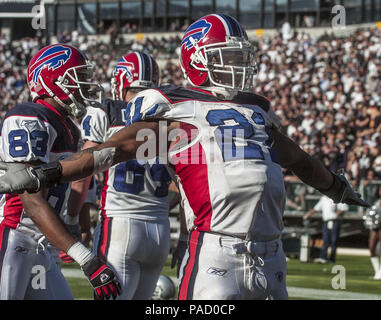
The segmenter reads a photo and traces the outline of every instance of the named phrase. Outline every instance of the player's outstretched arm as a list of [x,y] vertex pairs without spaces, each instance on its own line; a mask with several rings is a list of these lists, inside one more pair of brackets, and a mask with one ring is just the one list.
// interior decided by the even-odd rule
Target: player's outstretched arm
[[[159,126],[157,122],[137,122],[117,132],[106,142],[92,148],[85,149],[60,161],[61,169],[61,176],[59,182],[66,182],[81,179],[96,173],[105,171],[110,167],[120,162],[135,159],[138,148],[148,140],[154,141],[155,143],[159,135],[158,132]],[[141,135],[146,138],[142,141],[138,141],[136,137],[141,132],[145,132]]]
[[348,181],[342,174],[338,175],[330,171],[318,160],[312,157],[304,151],[292,140],[277,130],[273,129],[272,132],[274,139],[274,147],[278,154],[282,166],[293,171],[296,176],[305,183],[313,187],[322,193],[334,200],[335,204],[341,202],[351,205],[355,205],[369,207],[370,205],[361,199],[360,194],[354,191]]
[[[135,159],[138,148],[143,144],[152,141],[154,146],[159,144],[159,124],[156,122],[137,122],[119,131],[115,134],[106,142],[95,147],[86,149],[74,154],[63,160],[34,167],[29,167],[20,163],[8,163],[0,162],[0,170],[6,171],[0,178],[0,193],[21,193],[25,191],[32,192],[36,192],[45,187],[49,187],[59,183],[78,180],[99,172],[105,171],[111,166],[120,162]],[[138,132],[142,138],[137,140]],[[158,146],[155,151],[159,151]]]

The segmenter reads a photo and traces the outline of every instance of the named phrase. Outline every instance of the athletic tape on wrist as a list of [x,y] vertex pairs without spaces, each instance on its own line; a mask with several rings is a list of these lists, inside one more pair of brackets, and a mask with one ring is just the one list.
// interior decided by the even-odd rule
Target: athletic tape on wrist
[[115,153],[115,147],[109,147],[111,148],[106,148],[99,151],[95,151],[93,152],[94,164],[94,169],[93,174],[100,173],[108,169],[112,166]]
[[81,266],[82,266],[93,258],[95,255],[80,242],[77,242],[71,246],[67,252],[67,254],[71,257]]

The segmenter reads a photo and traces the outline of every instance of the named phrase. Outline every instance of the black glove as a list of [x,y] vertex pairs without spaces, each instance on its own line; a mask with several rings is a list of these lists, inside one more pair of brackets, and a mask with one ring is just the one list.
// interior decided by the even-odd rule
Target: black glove
[[370,204],[361,199],[361,195],[357,192],[354,191],[348,181],[343,174],[336,174],[331,171],[334,181],[330,188],[325,190],[318,189],[318,191],[332,199],[336,203],[345,203],[349,205],[354,205],[366,207],[370,207]]
[[82,270],[89,280],[90,283],[94,290],[94,296],[96,300],[101,300],[108,299],[112,296],[114,300],[121,292],[121,287],[119,282],[114,272],[104,263],[97,257],[92,258],[92,259],[82,266]]
[[177,264],[177,277],[179,277],[179,272],[183,258],[185,254],[187,247],[187,241],[179,239],[177,246],[172,254],[171,268],[173,269]]

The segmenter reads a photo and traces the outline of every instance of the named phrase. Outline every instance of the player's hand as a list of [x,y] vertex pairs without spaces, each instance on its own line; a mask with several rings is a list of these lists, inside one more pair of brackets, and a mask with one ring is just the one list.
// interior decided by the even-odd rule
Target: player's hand
[[40,188],[40,182],[34,171],[33,167],[28,167],[22,163],[12,163],[0,162],[0,170],[5,171],[5,173],[0,176],[0,193],[2,194],[7,193],[5,194],[22,193],[26,191],[31,193],[38,192]]
[[68,255],[64,251],[60,251],[59,254],[59,258],[60,258],[62,262],[66,263],[70,263],[74,262],[74,259]]
[[177,264],[177,277],[179,277],[179,272],[183,258],[185,254],[187,247],[187,241],[179,239],[177,246],[174,251],[172,255],[171,268],[174,268]]
[[92,259],[82,266],[82,270],[87,277],[94,290],[94,294],[95,300],[99,300],[110,299],[111,296],[114,300],[121,292],[121,287],[119,282],[114,272],[104,263],[97,257],[92,258]]
[[354,205],[366,207],[370,207],[370,204],[361,199],[360,193],[354,191],[348,181],[345,177],[343,173],[339,174],[332,173],[334,181],[331,187],[327,190],[318,190],[323,194],[329,197],[336,203],[344,203],[350,205]]

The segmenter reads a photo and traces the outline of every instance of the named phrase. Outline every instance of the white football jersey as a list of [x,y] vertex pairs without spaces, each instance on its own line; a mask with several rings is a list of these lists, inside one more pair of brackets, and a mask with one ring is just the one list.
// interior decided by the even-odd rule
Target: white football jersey
[[224,101],[203,90],[178,87],[172,85],[142,91],[131,102],[127,108],[127,124],[143,120],[172,120],[180,122],[181,128],[171,133],[169,140],[176,141],[170,148],[168,166],[173,169],[180,190],[185,211],[188,229],[226,234],[257,241],[271,240],[280,237],[283,227],[282,219],[285,202],[285,189],[279,159],[272,146],[273,141],[269,128],[277,125],[269,114],[273,114],[268,100],[262,96],[246,93],[239,93],[233,101]]
[[[139,219],[154,219],[161,218],[168,215],[169,206],[168,201],[168,189],[171,179],[167,170],[166,166],[159,164],[157,158],[149,162],[139,162],[135,160],[120,163],[108,169],[105,173],[105,178],[101,198],[101,215],[105,217],[125,216],[127,214],[131,217]],[[81,127],[83,139],[98,143],[102,143],[106,141],[115,133],[125,127],[125,111],[127,103],[122,101],[106,100],[105,105],[101,108],[95,108],[91,107],[87,108],[87,112],[82,121]]]
[[[6,114],[2,125],[1,136],[0,156],[3,162],[27,162],[40,161],[45,163],[52,162],[62,159],[77,151],[80,132],[76,126],[69,118],[65,118],[60,115],[58,111],[42,100],[38,100],[37,103],[24,103],[15,106]],[[7,227],[15,229],[38,236],[41,234],[30,218],[26,215],[19,197],[17,194],[13,195],[5,194],[1,196],[0,207],[1,223]],[[71,183],[65,183],[49,189],[47,197],[48,201],[60,216],[61,216],[65,208],[65,204],[69,196],[71,187]]]

